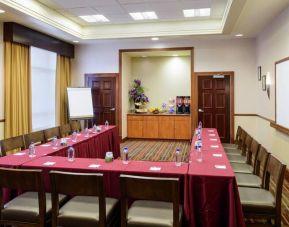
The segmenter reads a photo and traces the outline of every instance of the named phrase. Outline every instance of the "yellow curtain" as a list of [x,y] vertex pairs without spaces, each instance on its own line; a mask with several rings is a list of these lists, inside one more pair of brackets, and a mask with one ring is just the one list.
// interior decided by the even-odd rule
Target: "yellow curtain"
[[31,93],[30,60],[30,54],[29,47],[24,45],[8,42],[4,42],[4,62],[5,84],[5,138],[16,136],[27,133],[31,132]]
[[68,110],[67,89],[71,84],[71,59],[67,57],[59,55],[57,57],[57,64],[56,85],[56,115],[57,123],[58,125],[62,125],[68,123]]

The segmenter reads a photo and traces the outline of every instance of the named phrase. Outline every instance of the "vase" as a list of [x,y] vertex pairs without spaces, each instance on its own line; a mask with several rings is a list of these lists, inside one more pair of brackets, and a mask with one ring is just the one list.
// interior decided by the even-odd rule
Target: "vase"
[[143,104],[139,102],[135,102],[134,105],[135,105],[135,109],[141,109],[142,105]]

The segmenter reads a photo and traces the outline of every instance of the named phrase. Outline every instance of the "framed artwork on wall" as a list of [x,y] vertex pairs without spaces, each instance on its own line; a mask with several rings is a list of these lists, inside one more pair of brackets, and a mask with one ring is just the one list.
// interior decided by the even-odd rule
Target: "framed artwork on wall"
[[266,91],[266,75],[263,75],[262,78],[262,90],[265,91]]
[[261,81],[261,66],[258,66],[258,80]]

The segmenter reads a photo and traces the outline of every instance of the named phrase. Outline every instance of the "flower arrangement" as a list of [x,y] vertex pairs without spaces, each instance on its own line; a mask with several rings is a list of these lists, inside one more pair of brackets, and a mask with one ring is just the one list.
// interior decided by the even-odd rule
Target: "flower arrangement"
[[129,89],[129,98],[130,102],[145,104],[145,103],[149,102],[149,98],[144,94],[144,89],[142,85],[141,87],[141,80],[137,79],[136,78],[133,82],[133,86],[132,84],[130,91]]

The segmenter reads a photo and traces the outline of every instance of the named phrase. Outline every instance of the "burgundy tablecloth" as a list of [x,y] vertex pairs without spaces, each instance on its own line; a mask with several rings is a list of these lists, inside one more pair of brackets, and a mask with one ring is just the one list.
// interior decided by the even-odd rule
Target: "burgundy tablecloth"
[[186,201],[185,206],[186,217],[189,217],[189,226],[194,227],[212,227],[210,226],[219,227],[230,227],[245,226],[236,182],[234,174],[223,148],[217,133],[215,129],[203,129],[202,136],[203,152],[203,162],[196,161],[196,151],[193,146],[196,138],[194,137],[192,143],[192,147],[190,155],[190,165],[188,171],[188,178],[186,187],[185,200]]

